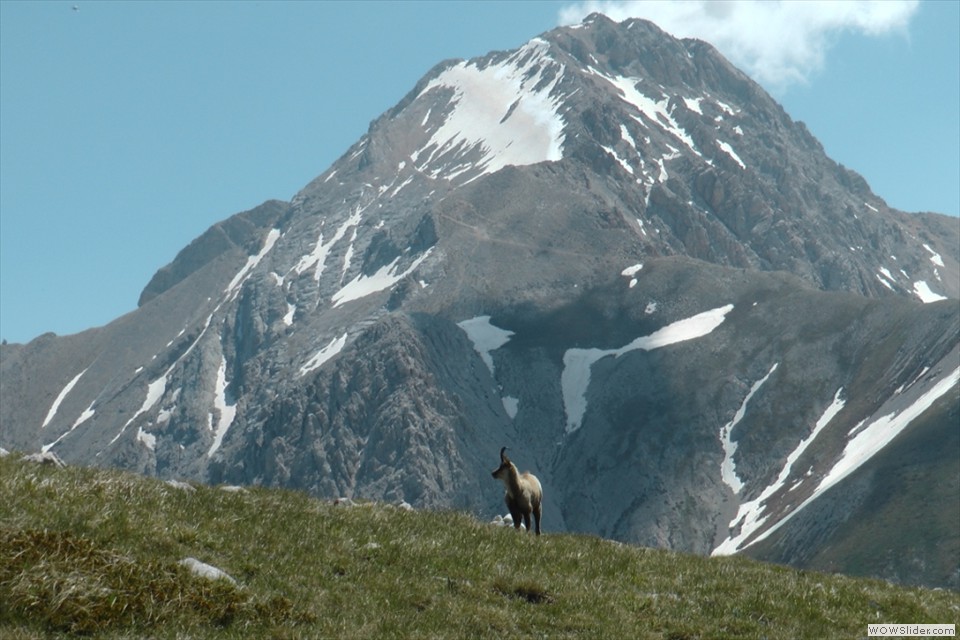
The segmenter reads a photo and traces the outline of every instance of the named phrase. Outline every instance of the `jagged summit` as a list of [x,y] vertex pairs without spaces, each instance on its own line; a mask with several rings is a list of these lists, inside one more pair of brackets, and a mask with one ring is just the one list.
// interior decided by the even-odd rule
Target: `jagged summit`
[[[288,203],[272,201],[213,226],[146,284],[139,309],[100,329],[0,348],[0,446],[54,452],[70,463],[118,466],[166,478],[297,487],[317,495],[364,497],[493,514],[503,496],[488,474],[502,445],[518,453],[545,484],[544,530],[581,530],[632,542],[710,553],[761,549],[783,561],[809,565],[832,562],[833,548],[861,535],[855,519],[881,523],[893,513],[875,506],[888,494],[949,516],[960,499],[936,478],[960,472],[950,449],[932,445],[955,436],[960,368],[960,241],[956,223],[940,215],[910,215],[888,208],[857,174],[834,163],[804,127],[705,42],[674,39],[644,20],[616,23],[596,14],[579,25],[551,30],[516,50],[438,64],[393,108],[372,122],[367,133]],[[870,569],[873,575],[955,586],[958,575],[938,544],[908,548],[901,538],[876,543],[903,549],[904,562]],[[948,518],[932,529],[953,544],[958,540]],[[906,442],[911,466],[893,464]]]
[[500,52],[469,61],[448,62],[433,69],[397,107],[372,124],[370,132],[326,174],[297,197],[296,203],[335,171],[342,177],[353,168],[390,198],[424,177],[439,184],[430,189],[459,188],[508,166],[527,166],[542,162],[580,163],[617,181],[617,207],[632,212],[624,220],[648,254],[689,256],[731,266],[792,271],[820,288],[850,290],[872,296],[900,293],[927,300],[960,296],[950,238],[915,226],[916,220],[889,209],[860,176],[830,160],[802,123],[794,123],[773,99],[705,42],[672,38],[647,21],[631,20],[618,24],[597,13],[576,26],[556,29],[536,38],[514,52]]

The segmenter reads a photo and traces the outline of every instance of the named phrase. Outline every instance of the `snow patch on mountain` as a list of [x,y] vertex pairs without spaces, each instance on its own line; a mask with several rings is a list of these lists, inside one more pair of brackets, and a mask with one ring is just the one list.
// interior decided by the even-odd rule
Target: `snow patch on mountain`
[[[195,348],[210,327],[213,317],[213,312],[206,319],[201,330],[198,335],[190,345],[167,369],[164,374],[152,382],[148,384],[147,394],[140,409],[123,425],[119,431],[110,441],[106,447],[113,445],[125,432],[128,427],[140,416],[153,409],[166,393],[168,378],[171,373]],[[95,455],[101,456],[106,449],[105,447]],[[179,387],[174,393],[174,397],[179,396]],[[71,430],[80,424],[79,420]],[[262,256],[266,254],[267,251],[261,251]],[[271,249],[273,242],[268,242],[269,245]],[[91,416],[93,406],[91,403]],[[53,446],[56,442],[48,446]]]
[[617,349],[581,348],[571,348],[566,351],[563,358],[564,369],[561,375],[561,386],[565,412],[567,417],[566,434],[573,433],[581,427],[587,406],[586,394],[590,383],[591,369],[594,363],[607,356],[619,357],[634,350],[648,351],[708,335],[721,324],[734,305],[728,304],[670,324],[647,336],[637,338],[626,345]]
[[924,303],[930,303],[948,299],[947,297],[936,293],[932,291],[926,281],[921,280],[914,282],[913,290],[915,295]]
[[[639,151],[636,142],[625,125],[620,124],[620,129],[621,137],[639,156]],[[642,158],[640,158],[641,164],[642,166]]]
[[350,215],[335,232],[330,240],[324,244],[324,233],[319,234],[316,244],[311,252],[301,257],[298,262],[291,270],[299,275],[312,268],[314,269],[314,278],[318,283],[326,265],[326,260],[333,246],[345,236],[347,232],[359,225],[362,219],[362,214],[366,207],[357,204],[353,209]]
[[289,303],[287,303],[287,311],[283,317],[282,320],[286,326],[292,326],[294,318],[297,310],[297,306]]
[[346,344],[347,336],[345,332],[342,336],[333,338],[329,343],[310,358],[304,365],[300,367],[300,375],[301,377],[323,365],[327,361],[339,353]]
[[[641,82],[640,79],[606,75],[590,67],[589,71],[605,80],[618,89],[624,101],[636,107],[648,120],[683,142],[686,146],[698,156],[702,155],[696,147],[689,133],[678,124],[672,116],[672,109],[669,109],[669,97],[664,97],[657,102],[637,89],[637,84]],[[646,127],[650,125],[640,119],[634,118]]]
[[45,428],[53,419],[57,413],[62,402],[74,387],[87,370],[86,368],[65,385],[53,402],[42,424],[41,428]]
[[879,267],[878,272],[876,275],[877,279],[887,288],[892,291],[896,291],[895,286],[895,277],[889,269],[885,267]]
[[713,100],[716,105],[729,116],[736,116],[740,111],[740,109],[735,109],[729,105],[715,98]]
[[[214,432],[214,439],[207,453],[208,457],[212,456],[219,448],[226,433],[234,421],[236,413],[236,401],[227,394],[226,367],[226,358],[221,355],[221,362],[217,372],[215,384],[214,411],[208,414],[210,427]],[[216,427],[213,426],[215,413],[216,415]]]
[[877,453],[905,429],[911,422],[960,381],[960,367],[941,380],[928,391],[902,411],[889,413],[875,420],[850,439],[845,447],[840,459],[823,479],[811,498],[821,494],[847,476]]
[[703,114],[700,104],[704,98],[702,96],[694,99],[684,97],[683,100],[687,108],[696,113],[700,115],[704,115]]
[[488,314],[472,318],[459,322],[458,326],[464,331],[483,361],[487,366],[493,376],[494,372],[494,365],[491,352],[505,345],[514,334],[514,332],[497,327],[490,322],[491,318]]
[[778,367],[779,363],[775,363],[764,377],[754,383],[732,419],[721,428],[719,436],[724,452],[724,458],[721,464],[721,475],[724,483],[728,485],[735,494],[739,494],[742,490],[744,484],[737,474],[734,456],[738,447],[737,443],[732,440],[732,431],[744,417],[748,403]]
[[633,288],[638,283],[638,279],[634,276],[643,268],[643,263],[639,263],[626,268],[622,271],[620,275],[624,277],[629,278],[629,288]]
[[941,267],[945,266],[941,255],[934,250],[927,244],[922,244],[923,248],[931,254],[930,261],[935,265]]
[[884,277],[881,269],[881,272],[876,274],[878,281],[888,289],[891,291],[895,291],[894,287],[889,280]]
[[415,176],[411,175],[402,182],[402,183],[387,194],[387,199],[392,198],[396,196],[401,190],[413,182]]
[[634,170],[624,159],[619,156],[613,148],[606,146],[601,146],[614,160],[618,162],[623,169],[633,176]]
[[669,175],[666,169],[664,161],[667,158],[659,158],[658,163],[659,167],[658,180],[660,183],[664,183],[669,179]]
[[79,425],[93,417],[95,415],[95,411],[93,407],[96,401],[95,399],[78,417],[71,427],[71,430],[77,428]]
[[734,160],[740,167],[742,169],[746,169],[746,165],[744,163],[729,143],[724,142],[718,140],[717,143],[721,150]]
[[506,413],[511,419],[515,419],[519,408],[519,399],[509,396],[503,396],[501,399],[503,405]]
[[[811,433],[798,444],[794,451],[789,454],[776,480],[768,486],[755,498],[740,505],[738,512],[729,525],[732,532],[739,528],[739,533],[731,535],[713,550],[712,555],[726,555],[735,553],[746,540],[762,527],[769,517],[765,512],[767,500],[784,487],[792,472],[795,463],[820,433],[845,406],[845,402],[841,397],[843,389],[839,388],[835,394],[832,402],[817,421]],[[798,484],[790,488],[795,489]]]
[[355,249],[355,244],[358,234],[358,227],[354,227],[346,251],[345,250],[342,263],[340,281],[342,282],[350,268],[352,263],[352,260]]
[[64,432],[53,441],[41,447],[41,453],[45,453],[51,449],[71,433],[83,422],[93,416],[92,403],[91,407],[86,410],[81,415],[68,430]]
[[960,368],[957,368],[901,411],[883,415],[862,428],[854,431],[855,435],[849,439],[840,458],[827,473],[812,494],[795,509],[781,518],[776,523],[745,546],[750,546],[767,538],[826,491],[837,484],[852,473],[878,453],[940,398],[951,390],[960,380]]
[[347,302],[360,299],[372,294],[389,288],[413,272],[432,253],[432,247],[415,259],[408,268],[401,272],[397,271],[399,260],[399,256],[390,263],[381,267],[373,275],[360,274],[334,294],[331,299],[334,308],[338,307]]
[[149,411],[159,402],[166,390],[167,381],[167,377],[173,366],[165,374],[156,380],[148,384],[147,393],[145,398],[141,406],[135,414],[124,424],[120,430],[108,444],[108,447],[116,442],[136,419]]
[[272,249],[281,233],[279,229],[271,229],[268,233],[263,246],[259,252],[253,256],[249,256],[246,264],[234,277],[224,290],[224,293],[235,295],[241,285],[249,276],[252,271]]
[[[410,156],[418,171],[425,171],[432,166],[431,176],[449,179],[467,171],[479,170],[479,175],[494,172],[508,165],[525,165],[561,159],[565,123],[559,112],[564,96],[555,95],[555,89],[563,76],[563,65],[557,63],[548,55],[549,45],[545,40],[534,38],[501,63],[484,66],[477,62],[464,61],[447,69],[428,83],[418,98],[438,89],[452,90],[451,106],[442,123],[423,146]],[[475,149],[480,150],[480,158],[474,162],[464,163],[461,158]]]
[[154,452],[157,439],[155,435],[149,432],[144,430],[142,426],[138,428],[136,439],[139,443],[140,442],[150,450]]

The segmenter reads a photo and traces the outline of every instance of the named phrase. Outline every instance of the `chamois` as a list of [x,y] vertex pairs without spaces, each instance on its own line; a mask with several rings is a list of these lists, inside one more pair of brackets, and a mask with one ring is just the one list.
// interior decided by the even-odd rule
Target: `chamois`
[[519,529],[522,519],[527,530],[531,531],[531,512],[535,521],[536,535],[540,535],[542,489],[539,480],[530,472],[519,473],[517,468],[505,454],[507,447],[503,447],[500,453],[501,463],[499,467],[492,472],[493,478],[501,480],[506,487],[505,496],[505,502],[513,519],[514,527]]

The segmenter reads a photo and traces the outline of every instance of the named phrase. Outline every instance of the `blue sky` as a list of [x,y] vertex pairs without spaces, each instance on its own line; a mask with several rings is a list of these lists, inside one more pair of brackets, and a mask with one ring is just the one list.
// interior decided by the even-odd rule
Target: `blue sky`
[[[102,325],[131,310],[152,274],[213,223],[272,198],[289,199],[364,134],[370,122],[401,99],[436,62],[511,48],[599,4],[562,2],[289,2],[0,2],[0,338],[23,343],[48,330],[63,335]],[[908,7],[899,15],[862,18],[870,10],[857,3],[838,3],[846,13],[825,26],[822,17],[808,20],[811,32],[798,29],[805,42],[757,41],[754,49],[724,52],[768,88],[794,118],[804,121],[834,159],[864,175],[875,192],[892,206],[910,211],[929,210],[958,215],[960,204],[960,2],[930,2]],[[728,10],[715,2],[702,11],[705,32],[723,41],[725,28],[740,34],[730,47],[744,45],[743,33],[773,33],[773,28],[744,28],[742,22],[781,19]],[[598,3],[609,13],[671,10],[669,4]],[[777,47],[790,53],[780,66],[763,67],[778,56]],[[806,18],[786,17],[792,35]]]

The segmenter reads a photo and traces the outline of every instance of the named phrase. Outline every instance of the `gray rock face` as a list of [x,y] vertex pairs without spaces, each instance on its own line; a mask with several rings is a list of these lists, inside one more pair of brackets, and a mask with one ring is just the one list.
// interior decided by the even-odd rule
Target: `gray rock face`
[[957,587],[958,532],[943,521],[937,544],[918,544],[909,527],[888,526],[873,548],[893,549],[900,559],[870,564],[849,550],[869,525],[892,522],[897,506],[909,502],[919,518],[946,512],[957,493],[941,480],[960,476],[960,451],[931,444],[955,442],[960,368],[960,229],[955,218],[892,211],[857,174],[831,161],[806,128],[704,42],[672,39],[650,23],[591,16],[580,26],[550,31],[515,51],[438,65],[339,160],[287,203],[272,201],[213,226],[158,272],[142,292],[139,310],[81,334],[0,347],[0,445],[9,449],[54,452],[69,463],[115,466],[165,478],[295,487],[321,496],[364,498],[473,511],[485,519],[503,511],[501,485],[490,477],[502,445],[544,484],[544,531],[584,531],[635,543],[708,553],[746,552],[788,563]]
[[142,306],[158,295],[169,289],[209,263],[229,251],[239,249],[245,251],[259,244],[263,233],[277,224],[280,219],[289,209],[288,204],[280,201],[268,201],[254,209],[235,215],[228,219],[213,226],[179,253],[174,261],[157,272],[141,293],[138,306]]
[[299,487],[318,495],[366,497],[431,506],[450,506],[477,511],[488,505],[497,490],[474,474],[463,478],[462,469],[487,465],[483,455],[498,441],[491,439],[506,419],[502,405],[489,391],[494,383],[463,332],[452,323],[431,316],[391,314],[369,328],[339,356],[338,367],[325,367],[308,383],[300,385],[268,408],[261,423],[246,431],[244,439],[230,444],[237,454],[211,466],[211,475],[225,481]]

